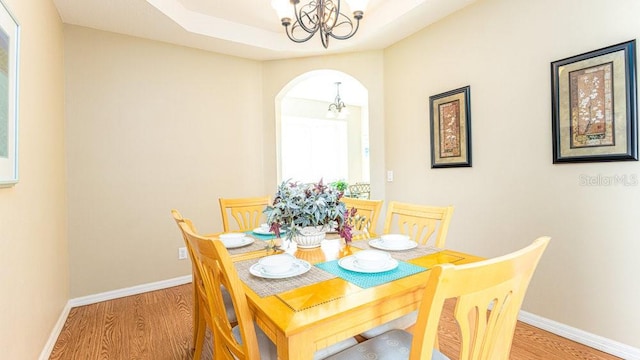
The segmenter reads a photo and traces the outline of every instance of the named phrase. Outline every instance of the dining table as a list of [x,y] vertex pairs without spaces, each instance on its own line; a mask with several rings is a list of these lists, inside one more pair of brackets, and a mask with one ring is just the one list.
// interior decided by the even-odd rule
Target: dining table
[[[418,309],[430,273],[429,269],[435,265],[446,263],[461,264],[481,261],[481,257],[448,249],[441,249],[418,244],[409,250],[386,249],[393,259],[395,267],[387,271],[362,273],[345,266],[357,252],[372,249],[380,250],[378,235],[366,233],[357,234],[348,245],[336,234],[328,234],[320,247],[312,249],[299,249],[294,242],[277,238],[272,235],[248,231],[247,236],[255,240],[248,245],[228,250],[244,286],[248,302],[256,323],[274,343],[280,360],[311,360],[316,351],[407,314]],[[301,274],[284,277],[264,277],[254,271],[260,258],[279,253],[289,253],[306,266]]]

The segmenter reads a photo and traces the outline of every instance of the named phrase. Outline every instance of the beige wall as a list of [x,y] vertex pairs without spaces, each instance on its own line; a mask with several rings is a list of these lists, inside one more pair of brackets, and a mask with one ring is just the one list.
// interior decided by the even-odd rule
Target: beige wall
[[[274,98],[286,83],[309,69],[328,68],[339,70],[357,78],[369,89],[371,108],[371,136],[376,142],[371,151],[373,157],[383,158],[382,125],[382,52],[376,52],[261,64],[257,62],[69,25],[65,29],[65,55],[69,205],[69,244],[72,298],[190,274],[189,261],[177,261],[177,248],[182,245],[178,231],[170,217],[169,210],[175,208],[194,220],[201,232],[221,231],[218,198],[272,194],[276,185]],[[380,178],[383,161],[372,165]],[[383,194],[383,184],[378,183],[374,189]]]
[[35,0],[4,0],[21,26],[19,113],[19,183],[11,188],[0,188],[0,321],[0,356],[4,359],[36,359],[40,353],[67,301],[69,292],[67,240],[67,212],[64,151],[63,44],[62,24],[52,2]]
[[[540,235],[551,235],[553,239],[534,278],[524,306],[526,311],[636,347],[640,347],[640,314],[637,309],[640,296],[639,233],[640,185],[580,186],[583,176],[623,176],[640,179],[640,162],[623,162],[552,165],[550,85],[550,62],[640,37],[640,2],[633,0],[608,1],[604,0],[542,1],[484,0],[385,50],[385,93],[386,167],[395,171],[395,181],[387,186],[387,199],[442,205],[453,204],[456,208],[448,239],[449,247],[489,256],[499,255],[524,246]],[[430,169],[428,100],[429,96],[467,85],[471,85],[473,168]]]
[[71,26],[65,26],[65,60],[67,115],[69,207],[69,243],[72,298],[190,274],[189,260],[177,260],[177,248],[183,245],[177,228],[170,215],[170,209],[177,208],[204,232],[222,231],[218,197],[258,196],[263,194],[262,119],[260,63],[162,43]]
[[266,187],[264,191],[273,192],[276,186],[277,171],[276,156],[276,98],[281,95],[281,91],[295,78],[310,71],[326,69],[340,71],[349,75],[356,79],[367,89],[369,97],[369,121],[372,197],[383,198],[385,192],[383,179],[384,167],[384,113],[383,98],[384,94],[383,71],[383,53],[379,51],[364,52],[330,56],[273,61],[263,62],[263,92],[264,146],[263,150],[264,156]]

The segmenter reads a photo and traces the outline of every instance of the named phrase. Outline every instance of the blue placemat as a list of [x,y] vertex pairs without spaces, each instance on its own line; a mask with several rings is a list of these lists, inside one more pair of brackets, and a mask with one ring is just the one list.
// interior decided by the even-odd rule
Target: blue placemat
[[385,272],[375,273],[360,273],[344,269],[340,267],[337,260],[334,260],[314,265],[326,271],[352,283],[362,288],[368,288],[376,286],[427,270],[428,269],[402,261],[398,261],[399,264],[397,268]]
[[268,240],[275,239],[276,237],[276,236],[271,234],[267,235],[259,234],[253,232],[252,230],[244,232],[249,235],[250,235],[256,239],[263,240]]

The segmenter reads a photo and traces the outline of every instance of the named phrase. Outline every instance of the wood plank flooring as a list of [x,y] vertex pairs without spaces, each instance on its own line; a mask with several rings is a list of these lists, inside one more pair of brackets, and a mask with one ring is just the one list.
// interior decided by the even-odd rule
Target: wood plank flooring
[[[192,319],[190,314],[193,300],[191,284],[179,286],[75,308],[72,309],[50,357],[51,360],[99,359],[104,360],[144,359],[153,360],[190,360],[194,357],[191,351],[192,337],[191,323]],[[600,360],[613,360],[618,358],[519,322],[515,334],[510,360],[566,360],[577,359]],[[455,325],[449,321],[445,321],[441,331],[440,342],[441,350],[447,354],[453,354],[458,340],[455,331]],[[208,337],[202,359],[207,360],[213,359],[210,340]],[[451,319],[449,308],[442,319]],[[452,360],[458,359],[452,356]]]

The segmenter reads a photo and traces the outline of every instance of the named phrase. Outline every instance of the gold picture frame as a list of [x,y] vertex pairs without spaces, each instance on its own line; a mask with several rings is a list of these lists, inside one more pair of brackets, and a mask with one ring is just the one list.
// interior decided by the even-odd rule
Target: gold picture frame
[[552,113],[553,163],[638,160],[637,127],[637,98],[635,64],[635,40],[622,43],[560,60],[551,63],[552,86]]

